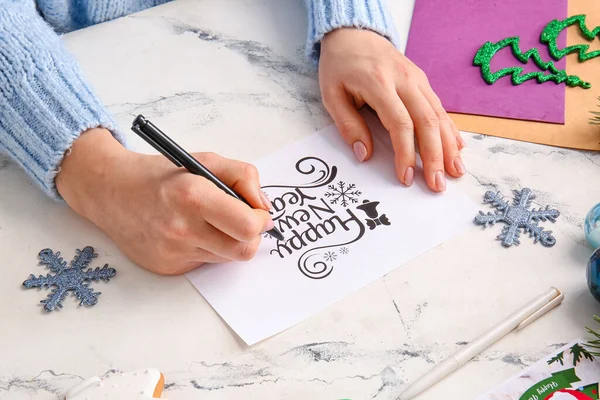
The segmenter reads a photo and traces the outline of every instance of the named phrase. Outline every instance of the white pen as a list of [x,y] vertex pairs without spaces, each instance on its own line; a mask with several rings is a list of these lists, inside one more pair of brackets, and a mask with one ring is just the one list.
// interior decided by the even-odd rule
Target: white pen
[[396,399],[399,400],[409,400],[431,387],[463,365],[515,329],[521,329],[528,325],[561,303],[564,298],[564,294],[559,290],[553,287],[547,292],[535,298],[519,310],[505,319],[441,363],[411,385]]

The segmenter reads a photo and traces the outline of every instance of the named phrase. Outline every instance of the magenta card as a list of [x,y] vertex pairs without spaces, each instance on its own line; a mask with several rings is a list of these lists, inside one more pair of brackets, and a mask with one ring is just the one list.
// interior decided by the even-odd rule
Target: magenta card
[[[482,78],[479,67],[473,65],[473,59],[479,47],[487,41],[495,42],[511,36],[520,36],[522,52],[536,46],[544,60],[551,60],[548,51],[539,41],[540,33],[547,23],[554,19],[563,19],[567,17],[567,0],[547,0],[541,1],[505,0],[501,1],[491,0],[416,0],[406,51],[406,56],[425,71],[434,90],[440,98],[446,110],[451,112],[564,124],[565,117],[565,90],[584,90],[580,88],[566,88],[565,84],[550,82],[540,84],[533,80],[528,81],[519,86],[514,86],[509,76],[502,78],[492,85],[488,85]],[[525,65],[516,60],[508,48],[504,48],[494,56],[491,66],[493,71],[512,66],[524,66],[525,72],[540,71],[533,65]],[[566,31],[558,39],[559,46],[566,47]],[[566,62],[564,58],[554,63],[560,69],[565,69]]]

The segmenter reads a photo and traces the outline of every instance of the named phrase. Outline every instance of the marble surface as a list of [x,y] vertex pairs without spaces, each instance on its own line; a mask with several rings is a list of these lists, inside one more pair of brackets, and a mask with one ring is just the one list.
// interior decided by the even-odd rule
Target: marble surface
[[[590,253],[581,226],[586,212],[600,200],[600,169],[600,155],[523,143],[465,133],[468,148],[463,152],[469,172],[458,184],[478,203],[487,189],[509,192],[527,185],[537,192],[536,206],[552,204],[563,213],[554,225],[548,222],[558,241],[552,249],[536,245],[525,235],[520,247],[505,249],[494,239],[502,227],[484,230],[476,226],[290,329],[249,349],[238,339],[184,277],[158,277],[131,264],[104,235],[64,206],[47,199],[7,158],[0,159],[0,322],[0,399],[59,399],[66,390],[90,376],[149,367],[159,368],[166,375],[166,399],[392,399],[410,382],[501,318],[553,285],[565,291],[566,299],[560,307],[522,332],[511,334],[418,399],[472,399],[563,344],[583,335],[600,307],[587,292],[584,267]],[[137,150],[151,153],[152,149],[128,132],[136,113],[146,114],[189,149],[216,151],[226,156],[252,161],[331,123],[321,104],[315,71],[304,61],[305,19],[302,1],[182,0],[64,36],[65,41]],[[102,293],[98,306],[80,309],[70,297],[61,312],[44,315],[38,302],[47,295],[47,291],[25,290],[20,286],[30,273],[43,273],[35,258],[42,248],[58,249],[68,259],[87,244],[95,247],[99,255],[92,266],[110,265],[119,270],[114,281],[92,285]],[[391,4],[397,19],[406,18],[401,1]]]

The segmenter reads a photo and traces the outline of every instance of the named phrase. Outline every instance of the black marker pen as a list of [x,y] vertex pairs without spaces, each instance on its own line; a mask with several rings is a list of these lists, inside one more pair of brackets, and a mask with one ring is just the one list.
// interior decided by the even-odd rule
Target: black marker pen
[[[143,139],[171,161],[178,167],[184,167],[190,172],[203,177],[214,183],[217,187],[251,207],[250,203],[226,185],[211,172],[165,134],[157,127],[141,115],[138,115],[133,122],[131,129]],[[284,240],[284,236],[276,227],[266,232],[278,240]]]

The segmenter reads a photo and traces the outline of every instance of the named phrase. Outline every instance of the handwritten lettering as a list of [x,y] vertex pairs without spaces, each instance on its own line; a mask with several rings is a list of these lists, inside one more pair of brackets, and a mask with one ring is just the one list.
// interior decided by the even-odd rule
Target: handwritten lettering
[[300,188],[296,188],[293,190],[285,193],[280,196],[276,197],[271,201],[274,212],[273,220],[276,221],[283,216],[286,212],[288,205],[291,205],[299,207],[304,207],[306,200],[316,200],[316,197],[307,195]]
[[288,238],[285,242],[278,241],[276,247],[270,251],[270,254],[277,254],[282,258],[291,255],[295,252],[304,248],[326,237],[335,233],[338,229],[342,229],[346,231],[355,230],[358,236],[354,241],[358,240],[364,233],[365,229],[363,224],[359,218],[350,210],[344,210],[350,217],[343,221],[337,214],[316,224],[310,222],[306,224],[307,228],[300,232],[296,229],[291,230],[292,236]]
[[[311,215],[315,217],[319,220],[323,220],[321,213],[335,214],[335,212],[323,199],[319,199],[322,205],[307,204],[307,209],[299,209],[288,215],[282,214],[275,218],[272,219],[277,222],[279,230],[283,232],[290,231],[304,223],[310,221]],[[298,189],[300,205],[304,205],[304,200],[314,200],[317,198],[315,197],[308,196]],[[281,209],[275,211],[284,211],[285,213],[286,206]],[[275,199],[282,199],[280,197]]]
[[322,199],[320,199],[321,203],[325,206],[324,207],[313,205],[312,204],[308,206],[315,216],[320,220],[322,220],[322,218],[320,214],[319,215],[319,211],[330,214],[334,214],[336,212]]
[[[345,183],[341,181],[338,186],[344,191],[344,200],[326,198],[334,187],[331,183],[336,177],[338,172],[337,168],[316,157],[304,157],[295,164],[296,171],[307,178],[307,182],[299,184],[281,184],[262,186],[272,201],[271,217],[286,239],[269,242],[274,245],[269,254],[276,255],[281,258],[296,257],[299,270],[307,277],[313,279],[322,279],[327,277],[332,271],[337,258],[337,248],[341,248],[340,254],[348,254],[348,249],[341,247],[350,245],[360,240],[366,232],[366,225],[354,214],[353,209],[348,207],[351,203],[356,203],[357,199],[347,202],[346,197],[357,197],[362,194],[357,190],[347,193]],[[384,213],[380,217],[376,208],[379,202],[364,201],[362,205],[355,208],[368,215],[365,223],[390,225]],[[318,189],[321,194],[311,195]],[[354,188],[353,184],[347,188]]]

